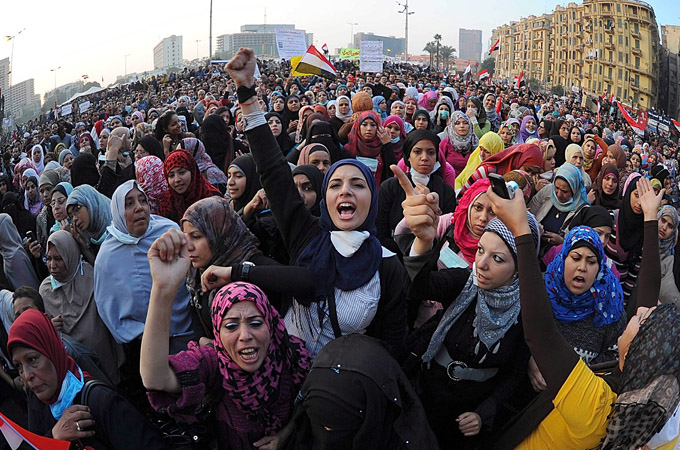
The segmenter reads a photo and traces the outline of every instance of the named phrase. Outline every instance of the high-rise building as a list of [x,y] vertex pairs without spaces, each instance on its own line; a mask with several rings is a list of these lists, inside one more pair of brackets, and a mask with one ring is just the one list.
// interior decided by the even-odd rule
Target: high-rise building
[[[220,57],[229,58],[235,54],[240,47],[252,48],[258,57],[273,58],[279,58],[276,42],[276,37],[275,33],[276,29],[285,29],[292,30],[296,29],[294,24],[249,24],[241,26],[239,33],[227,34],[221,35],[217,37],[216,46],[217,52]],[[305,33],[306,46],[310,46],[313,42],[313,33]]]
[[353,43],[353,47],[359,49],[361,41],[383,41],[383,54],[387,56],[396,57],[403,57],[405,49],[405,38],[397,38],[394,36],[382,36],[371,33],[366,33],[360,32],[354,34]]
[[667,49],[672,53],[676,54],[680,53],[680,26],[668,25],[662,25],[661,28],[662,46]]
[[21,117],[25,111],[30,112],[40,108],[40,95],[34,93],[34,79],[33,78],[14,84],[8,89],[8,95],[5,95],[6,102],[5,105],[5,110],[6,116],[9,112],[15,118]]
[[601,95],[606,91],[625,104],[648,109],[656,104],[659,75],[659,36],[654,10],[648,3],[636,0],[613,1],[609,0],[584,0],[582,4],[570,3],[565,7],[559,6],[551,13],[539,17],[531,16],[493,29],[492,42],[500,38],[500,50],[494,53],[496,61],[495,76],[510,79],[523,71],[526,77],[535,79],[547,88],[559,85],[567,90],[574,86],[594,95]]
[[680,58],[677,53],[669,51],[667,48],[662,48],[660,52],[660,57],[659,62],[660,72],[658,94],[657,110],[675,118],[679,117],[680,109],[680,102],[678,88],[679,84]]
[[154,69],[177,68],[183,67],[183,57],[182,36],[173,35],[165,38],[155,46],[153,51],[154,55]]
[[5,94],[9,86],[9,58],[5,58],[0,61],[0,89],[2,89],[2,93]]
[[482,30],[470,30],[461,28],[459,31],[459,42],[458,46],[459,56],[460,59],[473,61],[482,62],[481,56],[482,48]]

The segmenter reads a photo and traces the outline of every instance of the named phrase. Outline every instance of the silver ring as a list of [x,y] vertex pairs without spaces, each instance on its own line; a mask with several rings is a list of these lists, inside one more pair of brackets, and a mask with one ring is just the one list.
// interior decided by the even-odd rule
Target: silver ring
[[82,431],[79,425],[79,421],[76,421],[76,425],[77,431],[80,431],[78,432]]

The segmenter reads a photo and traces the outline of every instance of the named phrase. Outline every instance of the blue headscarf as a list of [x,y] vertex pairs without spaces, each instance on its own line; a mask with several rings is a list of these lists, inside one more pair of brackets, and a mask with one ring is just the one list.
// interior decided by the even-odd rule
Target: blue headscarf
[[563,203],[558,200],[553,187],[551,195],[552,204],[561,212],[568,212],[576,210],[585,204],[590,204],[587,198],[583,177],[579,168],[569,163],[565,163],[557,170],[556,179],[561,178],[566,181],[569,185],[573,194],[571,199]]
[[[591,227],[579,226],[571,229],[565,237],[562,249],[548,266],[545,277],[545,283],[549,298],[551,302],[555,319],[562,323],[570,323],[580,321],[595,314],[594,325],[600,327],[617,322],[621,317],[624,310],[622,289],[620,283],[607,264],[603,246],[597,233]],[[565,260],[576,243],[583,244],[595,252],[599,262],[599,269],[593,284],[585,293],[578,295],[574,294],[567,288],[564,277]]]
[[[305,248],[298,257],[296,265],[309,268],[314,275],[316,281],[315,290],[315,298],[325,297],[333,293],[335,287],[344,291],[354,290],[368,283],[375,274],[380,265],[382,257],[382,248],[380,242],[376,236],[377,230],[375,223],[378,210],[378,193],[374,174],[362,163],[353,159],[344,159],[333,164],[325,176],[322,186],[322,199],[320,204],[321,214],[319,225],[321,231]],[[331,240],[331,232],[340,232],[331,219],[326,202],[326,194],[329,181],[336,169],[343,165],[352,165],[360,169],[367,183],[371,193],[370,210],[365,220],[359,227],[351,231],[366,231],[371,234],[362,244],[360,248],[350,257],[344,257],[336,250]]]
[[88,229],[84,232],[80,233],[93,244],[99,245],[103,242],[107,235],[107,227],[111,224],[112,220],[110,208],[110,199],[99,192],[91,186],[86,184],[75,187],[67,199],[66,206],[67,212],[70,205],[79,205],[87,207],[90,219],[90,223]]
[[658,213],[657,218],[660,219],[664,216],[669,217],[674,229],[672,235],[667,239],[659,239],[659,250],[661,255],[675,255],[675,249],[678,233],[678,226],[680,219],[677,209],[674,207],[666,204]]
[[382,120],[386,119],[388,115],[387,112],[382,110],[379,106],[381,102],[386,101],[384,97],[379,95],[378,96],[374,96],[372,99],[374,107],[373,109],[379,116]]

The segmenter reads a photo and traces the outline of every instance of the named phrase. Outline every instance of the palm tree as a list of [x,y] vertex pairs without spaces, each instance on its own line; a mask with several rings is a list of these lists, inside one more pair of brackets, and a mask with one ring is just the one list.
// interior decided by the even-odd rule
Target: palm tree
[[439,70],[440,60],[440,45],[442,38],[443,37],[439,34],[435,34],[434,36],[434,40],[436,44],[437,62],[437,70]]
[[451,46],[442,46],[440,49],[440,54],[443,60],[445,70],[448,70],[449,66],[449,60],[453,57],[457,50]]
[[433,63],[433,55],[437,50],[437,46],[435,41],[432,41],[427,43],[423,50],[429,53],[430,59],[430,67],[432,67]]

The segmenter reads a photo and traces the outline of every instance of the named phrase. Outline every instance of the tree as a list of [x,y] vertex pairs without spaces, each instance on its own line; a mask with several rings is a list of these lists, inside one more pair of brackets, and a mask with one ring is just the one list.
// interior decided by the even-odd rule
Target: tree
[[487,70],[491,78],[492,77],[493,77],[495,69],[495,58],[491,57],[487,57],[481,64],[481,66],[480,70]]
[[435,34],[434,37],[434,41],[436,45],[436,56],[437,54],[436,64],[437,70],[439,70],[440,62],[440,48],[442,37],[440,34]]
[[552,86],[550,90],[551,92],[551,94],[556,95],[560,97],[564,95],[564,88],[560,85],[555,85],[557,86]]
[[423,50],[429,53],[430,59],[430,67],[432,67],[433,63],[433,55],[437,50],[437,46],[435,41],[432,41],[427,43]]
[[531,90],[535,92],[540,90],[541,85],[539,80],[535,78],[530,78],[528,82],[529,87]]
[[440,54],[443,60],[444,64],[444,69],[448,71],[449,65],[449,61],[453,56],[454,58],[454,53],[456,53],[456,49],[451,46],[442,46],[440,49]]

